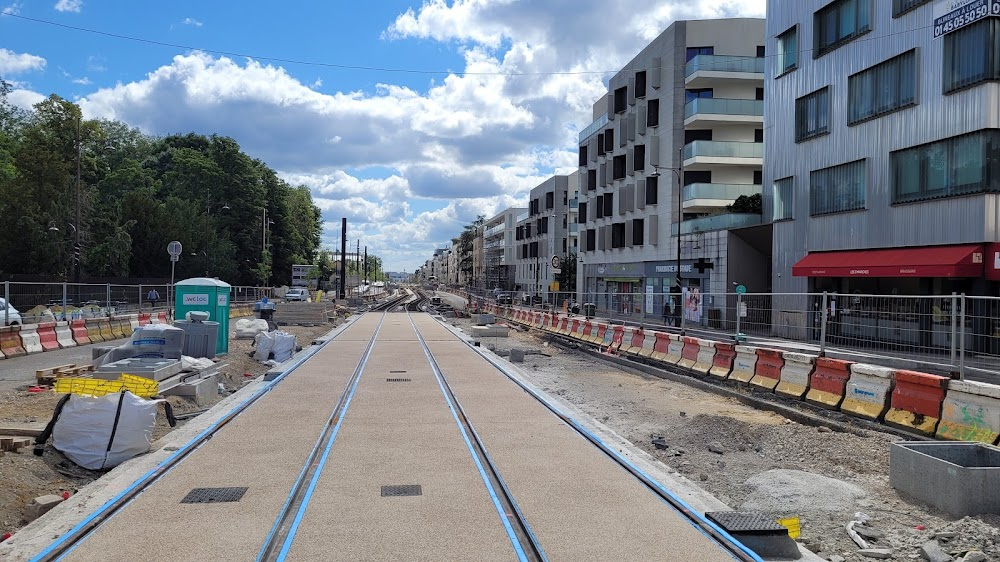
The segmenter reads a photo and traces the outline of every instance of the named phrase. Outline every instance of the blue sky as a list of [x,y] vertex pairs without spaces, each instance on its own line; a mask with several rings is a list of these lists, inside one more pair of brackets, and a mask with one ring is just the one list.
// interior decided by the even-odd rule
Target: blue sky
[[[383,0],[361,3],[305,1],[281,4],[247,1],[102,2],[95,0],[0,0],[0,76],[15,86],[11,100],[27,107],[53,92],[80,104],[88,118],[117,118],[154,135],[191,132],[230,135],[251,155],[262,159],[291,183],[309,185],[327,223],[323,243],[333,245],[339,236],[340,216],[348,217],[351,240],[359,237],[393,269],[414,270],[480,214],[488,216],[526,201],[528,191],[553,174],[575,170],[576,133],[591,122],[591,105],[605,92],[607,79],[674,20],[764,15],[764,0]],[[609,14],[619,14],[617,25],[607,25]]]

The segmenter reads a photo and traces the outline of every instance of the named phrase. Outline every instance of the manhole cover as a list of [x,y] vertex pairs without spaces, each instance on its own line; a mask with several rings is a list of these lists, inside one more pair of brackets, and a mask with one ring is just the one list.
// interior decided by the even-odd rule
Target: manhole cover
[[388,485],[381,487],[381,497],[388,497],[417,496],[422,495],[422,490],[420,485]]
[[758,534],[787,533],[787,529],[776,522],[773,518],[762,512],[742,512],[729,511],[725,512],[712,512],[704,514],[725,530],[732,533]]
[[388,378],[387,377],[386,382],[411,382],[411,378]]
[[246,487],[222,487],[218,488],[196,488],[190,491],[181,501],[181,503],[215,503],[236,502],[240,501],[248,488]]
[[399,373],[405,373],[408,371],[404,370],[389,370],[390,374]]

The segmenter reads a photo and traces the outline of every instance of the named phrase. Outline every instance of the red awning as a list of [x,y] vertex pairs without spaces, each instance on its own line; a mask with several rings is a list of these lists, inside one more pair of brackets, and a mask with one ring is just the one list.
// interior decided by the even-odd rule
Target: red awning
[[793,276],[804,277],[983,277],[983,244],[962,245],[824,252],[810,253],[792,267]]

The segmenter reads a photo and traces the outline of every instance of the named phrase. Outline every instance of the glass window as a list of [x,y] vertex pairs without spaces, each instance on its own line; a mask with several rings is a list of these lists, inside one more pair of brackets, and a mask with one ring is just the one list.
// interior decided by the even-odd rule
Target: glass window
[[835,0],[814,14],[814,59],[847,43],[870,30],[871,0]]
[[702,55],[714,55],[714,47],[688,47],[686,50],[686,62],[690,62],[695,56]]
[[848,124],[855,124],[867,119],[889,113],[916,103],[916,50],[911,50],[860,72],[849,77],[848,90]]
[[797,26],[794,26],[777,36],[777,66],[776,73],[780,75],[795,69],[797,67],[798,53]]
[[893,0],[893,17],[897,17],[920,6],[921,5],[929,2],[931,0]]
[[817,215],[865,209],[866,183],[866,160],[859,160],[853,162],[811,172],[810,177],[810,215]]
[[970,86],[992,80],[1000,80],[1000,26],[1000,22],[995,18],[988,18],[958,30],[944,36],[943,73],[944,92],[949,93]]
[[777,180],[772,184],[772,221],[784,220],[793,218],[793,197],[794,177],[790,177]]
[[704,98],[713,98],[714,92],[713,88],[704,88],[700,89],[689,89],[685,90],[685,103],[689,103],[695,99]]
[[990,129],[898,151],[891,153],[893,176],[893,204],[975,193],[999,191],[994,185],[999,180],[992,160],[1000,146],[1000,130]]
[[798,142],[825,134],[829,132],[829,88],[826,87],[796,100],[796,141]]

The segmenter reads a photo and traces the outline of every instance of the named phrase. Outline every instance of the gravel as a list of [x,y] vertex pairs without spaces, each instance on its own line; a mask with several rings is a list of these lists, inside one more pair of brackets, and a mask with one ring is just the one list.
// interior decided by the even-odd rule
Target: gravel
[[[502,352],[515,348],[543,351],[551,357],[529,354],[518,367],[540,388],[571,403],[661,461],[670,470],[683,474],[732,508],[752,507],[800,517],[802,532],[799,542],[816,552],[854,562],[866,561],[846,532],[846,524],[860,516],[869,519],[868,526],[885,536],[869,541],[872,549],[891,549],[895,560],[918,560],[920,547],[940,532],[957,532],[957,536],[942,547],[957,559],[967,551],[980,550],[991,560],[1000,560],[1000,516],[984,515],[956,520],[935,509],[900,496],[888,483],[889,445],[900,438],[881,431],[878,425],[848,419],[852,431],[802,425],[765,410],[756,409],[729,398],[653,376],[631,373],[577,351],[548,343],[544,332],[511,330],[508,338],[485,338],[481,345]],[[450,323],[465,329],[470,321],[450,318]],[[722,448],[723,455],[710,451],[709,444]]]

